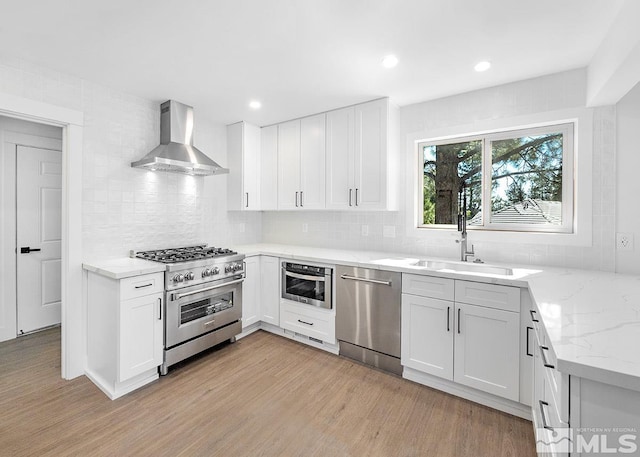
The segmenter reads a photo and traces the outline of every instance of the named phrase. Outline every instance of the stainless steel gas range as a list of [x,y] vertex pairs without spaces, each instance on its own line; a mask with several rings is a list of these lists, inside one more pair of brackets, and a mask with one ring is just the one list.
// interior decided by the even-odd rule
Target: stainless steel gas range
[[160,369],[160,374],[166,375],[170,366],[215,345],[225,341],[233,342],[242,329],[241,321],[242,313],[242,285],[245,271],[244,256],[228,249],[209,247],[205,244],[195,246],[149,251],[132,252],[132,256],[166,264],[164,312],[165,320],[164,345],[164,362]]

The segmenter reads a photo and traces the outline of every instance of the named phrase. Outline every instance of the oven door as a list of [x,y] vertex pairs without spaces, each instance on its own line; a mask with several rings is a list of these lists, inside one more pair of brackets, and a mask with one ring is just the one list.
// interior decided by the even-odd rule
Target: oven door
[[328,309],[332,309],[332,289],[331,285],[332,275],[330,269],[326,269],[326,273],[318,275],[308,273],[304,274],[297,271],[290,271],[287,267],[287,262],[283,262],[282,267],[282,279],[281,292],[282,298]]
[[165,322],[165,350],[176,345],[234,322],[240,320],[242,316],[242,286],[243,278],[240,276],[193,286],[167,292]]

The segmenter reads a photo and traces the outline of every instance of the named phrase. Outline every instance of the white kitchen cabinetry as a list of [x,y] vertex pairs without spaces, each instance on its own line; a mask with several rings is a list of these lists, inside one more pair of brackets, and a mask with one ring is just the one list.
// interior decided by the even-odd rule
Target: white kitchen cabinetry
[[268,256],[261,256],[261,261],[260,282],[261,286],[260,297],[260,321],[279,327],[280,321],[280,309],[279,305],[280,297],[280,265],[279,258]]
[[277,199],[278,163],[278,126],[275,125],[267,127],[261,128],[260,147],[260,202],[262,210],[276,210],[278,203]]
[[325,113],[284,123],[278,125],[278,183],[277,187],[278,199],[278,209],[283,210],[310,209],[325,209]]
[[401,363],[406,367],[515,401],[519,401],[519,359],[520,293],[518,288],[409,274],[403,274]]
[[259,321],[260,321],[260,305],[261,267],[260,256],[245,257],[245,277],[242,286],[242,326],[243,330]]
[[87,376],[113,400],[159,377],[157,367],[163,363],[163,344],[164,318],[163,314],[164,288],[164,273],[155,273],[116,280],[89,271],[87,286]]
[[249,333],[260,328],[257,324],[264,322],[276,326],[280,326],[279,259],[275,257],[257,255],[245,257],[245,278],[243,282],[242,328]]
[[461,384],[519,402],[519,313],[456,302],[456,319],[454,362],[454,381]]
[[316,339],[318,343],[325,342],[331,344],[336,344],[335,333],[335,313],[330,310],[326,310],[309,305],[283,300],[280,302],[280,326],[284,329]]
[[396,135],[390,134],[390,126],[395,125],[390,119],[391,112],[388,99],[381,99],[327,113],[327,129],[326,152],[327,161],[326,194],[326,208],[331,209],[349,209],[372,210],[395,209],[397,205],[391,178],[395,177],[396,159],[395,153],[396,145],[392,143]]
[[451,321],[454,306],[452,302],[407,294],[402,294],[402,306],[401,359],[402,365],[427,373],[447,379],[453,379],[453,346],[454,342]]
[[229,170],[227,181],[227,206],[229,210],[261,210],[261,200],[261,163],[260,159],[261,151],[261,128],[244,122],[241,122],[227,126],[227,159]]

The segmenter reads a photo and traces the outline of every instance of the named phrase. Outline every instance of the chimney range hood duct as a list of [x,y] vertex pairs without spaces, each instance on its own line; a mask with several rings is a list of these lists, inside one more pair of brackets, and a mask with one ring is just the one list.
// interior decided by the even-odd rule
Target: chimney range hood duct
[[132,167],[156,171],[174,172],[192,175],[204,176],[227,173],[230,171],[222,167],[192,145],[193,141],[193,107],[174,101],[170,100],[161,104],[160,145],[139,160],[131,163]]

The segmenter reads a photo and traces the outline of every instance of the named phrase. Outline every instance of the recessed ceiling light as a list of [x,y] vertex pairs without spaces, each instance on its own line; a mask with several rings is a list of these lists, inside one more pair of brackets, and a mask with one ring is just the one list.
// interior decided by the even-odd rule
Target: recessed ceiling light
[[255,110],[260,109],[261,107],[261,102],[256,100],[252,100],[254,101],[250,101],[249,106],[251,108]]
[[487,70],[491,67],[491,63],[487,61],[480,61],[482,62],[478,62],[474,67],[475,71],[480,72],[486,71]]
[[382,61],[382,65],[386,68],[391,68],[395,67],[398,63],[398,58],[394,55],[389,55],[384,57]]

